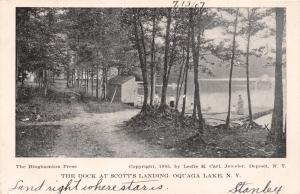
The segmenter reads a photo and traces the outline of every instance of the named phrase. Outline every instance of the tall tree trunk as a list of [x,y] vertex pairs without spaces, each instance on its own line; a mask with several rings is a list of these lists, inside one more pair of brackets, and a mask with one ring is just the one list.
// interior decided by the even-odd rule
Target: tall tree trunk
[[105,102],[107,99],[107,91],[106,93],[107,89],[107,67],[103,67],[102,80],[103,80],[102,83],[102,98]]
[[76,65],[76,70],[77,74],[76,72],[76,77],[77,81],[76,79],[77,85],[76,83],[76,88],[79,88],[79,82],[80,76],[79,72],[80,72],[78,67]]
[[190,9],[190,23],[192,42],[193,59],[194,67],[194,84],[195,86],[194,95],[195,102],[194,106],[196,106],[197,110],[194,111],[197,112],[198,116],[198,121],[199,127],[198,129],[200,134],[204,133],[203,132],[204,126],[201,108],[200,97],[200,93],[198,75],[199,58],[200,46],[200,32],[198,32],[197,41],[197,45],[196,47],[195,32],[194,28],[195,24],[194,19],[194,14],[195,14],[193,9]]
[[81,73],[80,86],[79,88],[81,88],[83,80],[84,75],[84,71],[82,67],[81,69]]
[[87,90],[87,80],[86,82],[87,78],[87,71],[85,67],[84,69],[84,79],[85,91],[86,94]]
[[185,69],[184,74],[185,74],[184,77],[184,86],[183,99],[182,108],[181,115],[184,116],[186,107],[187,98],[187,94],[188,84],[187,86],[188,79],[189,63],[189,52],[188,50],[187,56],[187,60]]
[[283,129],[283,94],[282,73],[282,57],[283,51],[282,53],[283,32],[284,28],[285,10],[284,8],[277,8],[275,9],[276,13],[276,56],[275,77],[275,90],[274,107],[272,119],[271,133],[271,137],[272,141],[278,145],[278,149],[279,151],[279,146],[282,141]]
[[48,80],[46,67],[43,71],[43,79],[44,93],[45,98],[47,96],[48,88]]
[[156,16],[155,11],[153,11],[152,20],[152,33],[151,50],[151,59],[150,63],[151,67],[150,78],[151,85],[150,92],[150,106],[153,106],[153,101],[155,93],[155,70],[156,72],[155,63],[155,43],[156,25]]
[[[66,77],[67,75],[66,82],[67,80],[66,84],[66,87],[69,88],[70,87],[69,83],[70,75],[70,64],[67,64],[65,69],[66,71]],[[67,38],[67,46],[68,44],[67,48],[66,52],[67,50],[67,56],[71,55],[70,54],[69,51],[68,46],[69,48],[69,41]],[[53,74],[53,79],[54,81],[55,74]]]
[[233,69],[235,54],[235,48],[236,40],[237,27],[238,13],[239,9],[237,8],[236,10],[234,24],[234,29],[232,45],[232,52],[230,68],[229,83],[229,93],[228,109],[226,121],[225,126],[226,129],[228,129],[230,125],[231,106],[231,100],[232,78]]
[[89,71],[90,70],[86,69],[86,93],[88,97],[89,93],[88,95],[89,88]]
[[187,92],[188,84],[187,86],[188,76],[188,67],[185,67],[184,72],[184,89],[183,93],[182,106],[181,115],[184,116],[186,107],[187,96]]
[[[176,52],[177,40],[176,34],[174,33],[173,44],[172,47],[169,57],[168,68],[166,82],[167,84],[165,85],[168,85],[170,73],[171,71],[171,69],[174,63],[175,57]],[[174,29],[174,32],[177,32],[176,31],[177,27],[177,23]]]
[[73,86],[74,85],[73,83],[74,77],[73,79],[74,75],[73,71],[72,69],[71,76],[71,85]]
[[94,72],[92,68],[91,75],[91,88],[92,96],[93,98],[94,84]]
[[[183,74],[184,69],[185,59],[184,49],[183,48],[182,59],[182,64],[179,71],[179,75],[177,80],[176,95],[175,110],[177,110],[178,106],[178,104],[181,92],[182,80],[184,80],[184,72]],[[183,75],[183,79],[182,77]]]
[[73,82],[72,86],[75,87],[76,85],[76,69],[74,67],[73,72]]
[[76,85],[76,69],[74,67],[73,72],[73,85],[71,86],[75,87]]
[[41,69],[38,69],[37,76],[38,82],[38,86],[39,90],[41,90],[43,78],[43,74],[42,76],[43,72]]
[[249,119],[250,124],[252,124],[253,123],[252,114],[251,97],[250,92],[249,73],[249,53],[250,45],[251,29],[252,28],[251,23],[250,12],[249,7],[247,11],[248,13],[248,28],[247,45],[246,62],[246,69],[247,85],[247,91],[248,103]]
[[69,65],[67,65],[66,73],[67,79],[66,77],[67,83],[66,82],[67,86],[66,84],[67,88],[69,88],[70,74],[69,70],[70,72]]
[[179,103],[180,98],[183,85],[185,78],[185,73],[184,75],[185,70],[185,66],[182,71],[184,71],[182,73],[182,77],[180,85],[179,84],[178,98],[176,109],[177,110]]
[[102,100],[106,100],[105,91],[106,90],[105,85],[105,67],[103,67],[102,70]]
[[[76,37],[77,44],[76,47],[75,58],[74,69],[77,70],[75,69],[79,70],[79,55],[80,45],[79,47],[80,43],[80,37],[78,33],[77,32]],[[82,87],[80,86],[79,85],[79,79],[77,83],[77,88],[79,89]],[[77,18],[79,18],[79,14],[77,11],[76,14]],[[77,74],[77,78],[79,78],[79,74]],[[83,72],[83,67],[82,70]]]
[[147,53],[145,45],[145,38],[144,33],[143,26],[141,22],[139,14],[138,13],[138,17],[137,17],[140,28],[141,34],[140,41],[141,39],[142,48],[144,63],[144,70],[143,68],[144,74],[143,79],[144,93],[144,100],[142,110],[142,112],[146,112],[147,111],[148,95],[149,95],[148,86],[147,65]]
[[[134,31],[135,41],[138,52],[142,74],[143,82],[144,93],[144,97],[143,104],[141,112],[147,113],[147,108],[148,90],[147,75],[146,58],[145,48],[143,53],[140,43],[144,38],[142,33],[141,35],[141,39],[139,36],[138,26],[139,14],[134,8],[133,10],[133,14],[134,14],[133,18],[134,22]],[[143,27],[141,26],[140,26],[141,28]],[[145,46],[144,43],[143,46]]]
[[[43,82],[44,88],[44,96],[47,96],[49,80],[48,81],[47,65],[44,66],[43,77],[44,78],[43,80],[44,84]],[[48,29],[51,30],[53,26],[54,22],[54,12],[55,11],[51,10],[47,13],[48,23]],[[51,39],[51,38],[49,35],[47,38],[47,42],[50,43]]]
[[[15,81],[15,86],[17,86],[19,80],[19,76],[21,72],[20,71],[19,66],[20,68],[20,58],[21,54],[20,50],[21,46],[17,38],[16,42],[17,40],[16,45],[16,69],[15,74],[16,72],[15,76],[16,74]],[[20,27],[21,25],[20,23],[21,21],[18,22],[18,19],[16,19],[16,26],[17,24],[16,33],[18,37]]]
[[96,97],[98,100],[99,94],[99,66],[97,63],[96,76],[97,81],[96,84]]
[[182,110],[181,115],[184,116],[185,112],[186,104],[187,94],[187,90],[188,84],[187,86],[188,76],[189,65],[190,51],[190,40],[191,38],[190,27],[188,27],[187,42],[187,52],[185,68],[184,77],[185,77],[184,84],[184,91],[183,96],[184,94],[183,101]]
[[168,75],[168,65],[169,55],[170,39],[170,35],[171,17],[171,8],[168,8],[167,13],[167,24],[166,28],[165,45],[164,61],[163,76],[163,83],[162,88],[161,101],[160,108],[164,110],[167,105],[166,100],[166,95],[168,83],[167,77]]
[[[74,68],[74,74],[75,74],[77,66],[76,64],[77,62],[77,58],[76,61],[73,68]],[[74,79],[75,81],[73,85],[73,87],[76,87],[76,75],[74,75]]]

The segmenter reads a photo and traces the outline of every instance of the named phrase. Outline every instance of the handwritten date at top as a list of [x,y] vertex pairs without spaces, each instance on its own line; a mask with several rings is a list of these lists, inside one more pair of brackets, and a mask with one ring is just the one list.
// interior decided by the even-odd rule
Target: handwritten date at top
[[203,8],[205,4],[205,2],[201,1],[189,1],[175,0],[174,2],[173,0],[173,5],[175,8],[184,7],[188,7],[193,8],[191,7],[198,8]]

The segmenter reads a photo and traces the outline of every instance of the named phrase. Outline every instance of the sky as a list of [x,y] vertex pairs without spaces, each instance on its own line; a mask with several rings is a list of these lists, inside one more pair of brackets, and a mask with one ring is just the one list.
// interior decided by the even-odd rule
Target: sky
[[[270,29],[275,29],[275,13],[272,14],[262,19],[261,22],[267,24],[268,28],[258,32],[253,36],[251,36],[250,49],[255,49],[259,48],[263,46],[266,47],[265,52],[265,58],[270,57],[274,58],[276,53],[269,52],[275,49],[275,44],[276,44],[274,35],[270,35]],[[226,33],[224,27],[216,27],[212,29],[205,30],[204,34],[204,38],[208,39],[212,39],[215,44],[218,44],[225,39],[230,39],[229,43],[232,44],[232,34]],[[245,37],[240,35],[236,37],[236,41],[239,45],[239,49],[246,50],[246,46],[247,42]],[[223,12],[219,12],[219,16],[221,13],[221,17],[232,22],[233,25],[234,20],[233,16]],[[159,23],[160,28],[162,28],[162,35],[164,36],[165,31],[166,21],[164,21]],[[241,14],[246,17],[247,15],[247,8],[238,8]],[[158,37],[155,42],[159,43],[164,44],[164,37]],[[261,13],[266,12],[266,8],[259,8],[256,12]],[[242,28],[242,23],[238,22],[238,29]],[[216,11],[216,8],[210,8],[215,11]],[[238,17],[238,21],[242,19]],[[229,27],[229,28],[233,29],[233,26]],[[153,27],[148,27],[151,28]]]
[[[250,49],[255,49],[264,46],[266,46],[268,51],[271,51],[271,49],[275,49],[275,36],[268,35],[270,34],[270,30],[269,29],[265,29],[261,31],[260,31],[255,35],[251,37],[250,45]],[[206,30],[204,36],[209,39],[213,39],[213,41],[217,44],[225,39],[229,39],[232,40],[232,34],[229,34],[225,33],[225,29],[221,27],[218,27],[210,30]],[[269,16],[260,21],[266,23],[269,28],[271,28],[275,29],[275,14],[273,14]],[[246,50],[246,46],[247,42],[246,40],[246,36],[240,36],[240,35],[236,37],[236,41],[237,41],[239,45],[239,49]],[[222,17],[229,20],[233,22],[234,18],[223,13]],[[239,10],[245,17],[247,13],[247,8],[240,8]],[[264,53],[268,56],[274,57],[274,53],[268,52],[269,53]],[[257,12],[264,12],[267,10],[264,8],[260,8],[262,9],[257,10]],[[237,28],[239,29],[243,26],[242,25],[239,21],[238,24]],[[242,20],[238,17],[238,21]]]

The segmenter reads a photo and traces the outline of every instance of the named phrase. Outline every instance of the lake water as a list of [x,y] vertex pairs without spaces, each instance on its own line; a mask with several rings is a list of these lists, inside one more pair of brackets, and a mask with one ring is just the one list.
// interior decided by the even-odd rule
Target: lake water
[[[227,111],[228,103],[228,80],[224,79],[205,79],[199,80],[200,88],[200,95],[201,105],[204,113],[218,113]],[[259,82],[253,78],[250,83],[251,98],[253,113],[265,110],[272,109],[274,104],[274,82]],[[241,95],[244,103],[244,113],[247,114],[248,106],[247,98],[246,81],[245,79],[234,79],[232,82],[232,99],[231,103],[233,112],[237,108],[238,96]],[[187,112],[191,112],[193,107],[194,86],[193,82],[189,80],[187,96]],[[176,83],[172,83],[168,86],[167,93],[167,102],[168,102],[176,97]],[[160,98],[161,92],[161,84],[156,87],[156,93]],[[284,105],[285,103],[286,90],[285,87],[285,81],[283,81],[284,85]],[[182,94],[179,103],[179,109],[181,109],[182,101]],[[142,94],[142,88],[139,88],[139,94]],[[182,89],[181,95],[183,92],[183,87]]]

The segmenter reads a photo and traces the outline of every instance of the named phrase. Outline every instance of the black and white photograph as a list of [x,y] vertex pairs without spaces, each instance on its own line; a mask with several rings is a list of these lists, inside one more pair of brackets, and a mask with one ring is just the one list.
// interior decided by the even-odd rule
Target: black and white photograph
[[62,158],[286,158],[287,111],[286,52],[286,7],[207,7],[203,2],[185,6],[174,3],[173,7],[116,8],[90,7],[15,7],[15,157]]

